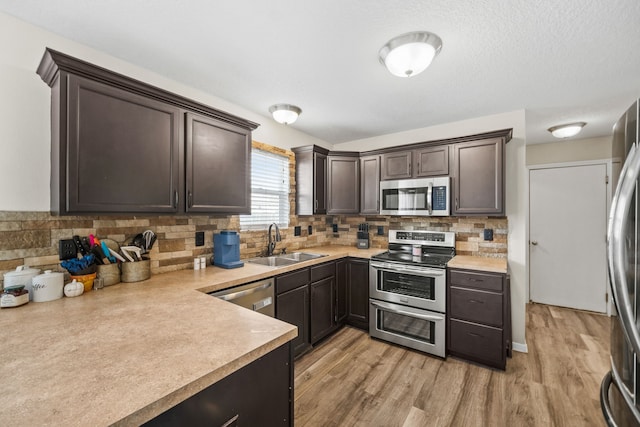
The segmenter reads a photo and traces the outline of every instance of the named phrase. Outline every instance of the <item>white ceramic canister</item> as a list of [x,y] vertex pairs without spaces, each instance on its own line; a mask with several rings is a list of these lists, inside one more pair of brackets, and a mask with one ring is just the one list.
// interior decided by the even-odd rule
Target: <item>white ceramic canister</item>
[[53,272],[47,269],[44,273],[37,276],[32,279],[33,301],[36,302],[46,302],[62,298],[64,286],[64,274],[60,272]]
[[16,286],[24,286],[29,292],[29,300],[33,300],[32,283],[32,279],[40,273],[40,269],[23,266],[18,266],[15,271],[12,271],[4,274],[4,278],[3,287],[6,288]]

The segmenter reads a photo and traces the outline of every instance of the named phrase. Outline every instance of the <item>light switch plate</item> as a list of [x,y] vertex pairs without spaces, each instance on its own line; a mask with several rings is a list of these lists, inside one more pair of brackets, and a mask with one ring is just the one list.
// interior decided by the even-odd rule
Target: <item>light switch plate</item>
[[493,239],[493,229],[484,229],[484,240],[487,241],[492,241]]
[[75,243],[73,239],[61,239],[59,242],[59,260],[67,260],[71,259],[76,258],[77,254],[77,249]]
[[294,236],[300,236],[301,234],[301,226],[294,226]]
[[204,246],[205,242],[204,231],[199,231],[195,232],[195,245],[196,247],[200,246]]
[[311,225],[309,225],[308,228],[308,235],[312,235],[313,231],[313,229]]

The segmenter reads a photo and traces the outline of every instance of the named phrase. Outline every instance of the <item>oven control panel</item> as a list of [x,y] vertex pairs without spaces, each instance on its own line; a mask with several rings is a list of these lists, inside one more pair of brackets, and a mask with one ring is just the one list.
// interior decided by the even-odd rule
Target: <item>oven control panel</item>
[[454,247],[455,245],[455,233],[451,232],[418,231],[417,231],[391,230],[389,232],[389,243],[407,243],[423,245],[447,246]]

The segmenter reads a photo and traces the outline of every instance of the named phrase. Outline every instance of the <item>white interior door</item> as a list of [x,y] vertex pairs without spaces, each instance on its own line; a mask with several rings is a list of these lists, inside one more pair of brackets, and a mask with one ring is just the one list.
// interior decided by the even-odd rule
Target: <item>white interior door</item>
[[606,178],[607,168],[605,163],[598,164],[538,169],[530,169],[530,245],[529,250],[530,272],[530,299],[535,302],[606,313],[607,274],[606,263],[607,189]]

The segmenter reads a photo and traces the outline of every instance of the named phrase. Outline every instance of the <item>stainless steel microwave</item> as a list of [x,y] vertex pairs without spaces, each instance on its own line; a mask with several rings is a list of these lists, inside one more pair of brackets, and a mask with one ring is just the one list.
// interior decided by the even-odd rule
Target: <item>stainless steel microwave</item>
[[380,214],[385,215],[404,215],[427,216],[450,216],[450,177],[436,177],[434,178],[427,178],[385,181],[380,181],[380,195],[381,205]]

